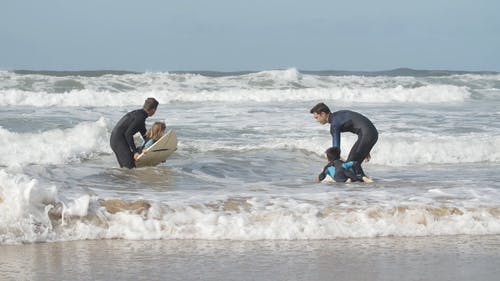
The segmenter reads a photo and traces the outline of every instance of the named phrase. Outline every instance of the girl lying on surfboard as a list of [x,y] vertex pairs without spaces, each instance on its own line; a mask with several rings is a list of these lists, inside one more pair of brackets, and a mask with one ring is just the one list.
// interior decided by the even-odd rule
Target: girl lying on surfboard
[[147,132],[146,134],[146,138],[142,143],[140,146],[141,147],[143,152],[146,152],[149,147],[151,146],[163,136],[165,132],[166,128],[166,124],[163,122],[155,122],[152,126]]

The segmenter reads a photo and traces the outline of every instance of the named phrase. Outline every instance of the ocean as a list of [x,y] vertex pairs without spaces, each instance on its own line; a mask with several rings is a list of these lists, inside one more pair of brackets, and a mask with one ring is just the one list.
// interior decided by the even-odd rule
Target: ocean
[[[271,264],[278,252],[287,255],[290,265],[303,262],[300,247],[338,253],[343,245],[358,251],[364,245],[379,245],[368,252],[377,253],[378,246],[405,255],[400,243],[421,245],[424,238],[434,242],[434,258],[442,254],[440,245],[452,252],[453,244],[444,241],[460,241],[472,248],[500,250],[500,74],[492,72],[433,71],[402,69],[380,72],[306,71],[287,69],[256,72],[162,72],[88,71],[84,72],[0,71],[0,251],[20,253],[48,247],[47,252],[63,247],[74,253],[74,248],[67,245],[114,251],[118,242],[123,248],[114,257],[130,246],[150,248],[159,256],[163,248],[175,257],[176,269],[196,270],[195,258],[210,258],[222,251],[223,260],[244,252],[249,260],[266,255]],[[316,183],[315,179],[326,162],[324,151],[332,144],[328,126],[317,123],[308,111],[319,102],[325,102],[333,111],[347,109],[359,112],[371,119],[379,131],[379,139],[371,153],[372,159],[363,165],[365,171],[375,183]],[[148,96],[161,102],[155,115],[147,119],[147,128],[155,121],[163,121],[178,134],[178,150],[164,163],[155,167],[121,170],[109,145],[110,134],[116,122],[127,112],[140,108]],[[238,271],[225,275],[207,262],[208,278],[234,280]],[[356,138],[352,133],[342,133],[341,153],[345,158]],[[342,280],[404,280],[405,275],[348,278]],[[294,275],[297,280],[328,280],[329,270],[319,275]],[[51,280],[51,276],[17,275],[11,272],[12,279]],[[251,280],[255,277],[280,280],[270,268],[268,276],[250,275],[240,280]],[[5,254],[3,264],[24,265]],[[500,255],[489,253],[486,260],[499,260]],[[138,280],[138,272],[122,280]],[[454,276],[453,280],[467,280],[468,275]],[[496,275],[484,275],[476,280],[488,280]],[[88,280],[76,273],[73,280]],[[256,265],[244,263],[242,271]],[[261,262],[263,273],[269,264]],[[473,259],[478,252],[472,251],[469,256]]]

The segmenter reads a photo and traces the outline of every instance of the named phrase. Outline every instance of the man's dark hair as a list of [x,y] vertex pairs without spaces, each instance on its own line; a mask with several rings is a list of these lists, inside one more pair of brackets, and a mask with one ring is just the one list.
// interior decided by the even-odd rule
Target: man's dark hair
[[159,103],[155,98],[150,97],[146,99],[143,107],[145,110],[149,110],[156,109],[158,107]]
[[322,103],[319,103],[313,107],[310,111],[311,114],[314,113],[320,114],[322,112],[329,114],[331,112],[329,108],[326,104]]
[[332,161],[340,159],[340,148],[338,147],[331,147],[325,151],[328,161]]

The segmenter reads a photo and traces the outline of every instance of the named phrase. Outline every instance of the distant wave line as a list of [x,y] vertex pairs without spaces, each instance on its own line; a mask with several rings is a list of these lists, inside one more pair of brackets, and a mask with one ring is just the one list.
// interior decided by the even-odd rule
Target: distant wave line
[[[118,75],[141,74],[150,72],[157,73],[186,74],[196,74],[209,77],[216,77],[237,76],[268,71],[285,71],[288,69],[272,69],[257,71],[253,70],[243,71],[228,71],[230,72],[205,70],[193,71],[147,71],[143,72],[123,70],[91,70],[71,71],[61,70],[63,71],[51,70],[12,70],[13,73],[21,75],[42,75],[60,77],[72,76],[93,77],[98,77],[108,75]],[[300,73],[321,76],[367,76],[371,77],[382,76],[387,76],[391,77],[402,76],[421,77],[461,75],[471,74],[486,75],[492,75],[499,74],[500,72],[490,71],[472,71],[450,70],[420,70],[408,68],[397,68],[392,70],[372,71],[355,71],[333,70],[296,70]]]

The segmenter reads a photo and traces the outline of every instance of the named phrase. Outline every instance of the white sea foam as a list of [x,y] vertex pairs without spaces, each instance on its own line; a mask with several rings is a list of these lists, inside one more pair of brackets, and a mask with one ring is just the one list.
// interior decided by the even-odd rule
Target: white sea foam
[[344,87],[340,88],[279,89],[248,90],[242,89],[210,91],[205,90],[197,92],[164,90],[160,91],[136,91],[116,93],[112,92],[97,92],[89,90],[76,90],[66,93],[29,92],[18,90],[6,90],[0,91],[0,106],[33,106],[37,107],[58,106],[91,106],[95,107],[112,106],[128,106],[140,104],[149,96],[154,96],[161,104],[179,102],[228,102],[232,103],[251,102],[313,101],[320,100],[340,100],[344,102],[389,103],[429,103],[452,102],[462,102],[470,97],[470,93],[465,87],[447,86],[428,86],[409,89],[398,86],[390,89],[374,88],[350,88]]
[[63,205],[62,218],[50,217],[48,213],[53,209],[57,194],[53,188],[40,186],[37,182],[25,177],[13,177],[0,170],[1,194],[4,201],[0,204],[0,243],[5,244],[39,241],[59,241],[108,238],[137,239],[221,239],[244,240],[277,239],[293,240],[298,239],[329,239],[358,237],[447,235],[468,234],[473,235],[500,234],[499,208],[485,205],[471,207],[447,204],[391,203],[386,200],[382,203],[368,201],[348,197],[344,198],[330,192],[311,194],[306,200],[284,196],[263,196],[219,199],[213,198],[204,202],[186,198],[180,201],[167,201],[161,204],[154,202],[149,210],[139,213],[129,211],[111,212],[98,204],[98,198],[82,195]]
[[38,133],[14,133],[0,127],[0,165],[7,166],[22,166],[28,164],[62,164],[74,161],[79,161],[90,158],[94,154],[102,152],[110,152],[109,141],[109,134],[107,128],[106,121],[102,118],[94,122],[83,122],[72,128],[64,129],[55,129]]
[[49,218],[47,214],[50,208],[50,204],[57,201],[57,191],[55,186],[41,186],[38,181],[21,174],[9,173],[0,168],[0,244],[7,243],[17,243],[25,241],[47,241],[52,236],[52,226]]
[[[18,105],[42,107],[49,106],[125,106],[140,104],[147,96],[155,96],[161,103],[184,102],[254,102],[340,100],[348,102],[383,103],[423,103],[462,102],[470,98],[471,92],[467,86],[442,83],[431,83],[411,77],[391,77],[379,76],[375,77],[353,76],[322,76],[303,74],[294,69],[267,71],[231,76],[212,77],[189,73],[182,74],[170,73],[150,73],[119,75],[106,75],[98,77],[65,76],[61,77],[38,75],[19,75],[9,72],[0,72],[0,106]],[[489,78],[490,86],[494,85],[496,80]]]
[[389,134],[381,136],[373,151],[373,163],[395,166],[418,164],[468,163],[481,162],[500,162],[500,136],[497,136],[484,133],[473,133],[455,136],[441,135],[428,133],[424,134]]
[[[101,153],[112,153],[109,144],[109,124],[102,118],[94,122],[83,122],[72,128],[62,130],[57,129],[36,133],[14,133],[0,127],[0,165],[11,167],[32,164],[61,164],[89,159]],[[394,166],[403,166],[415,164],[472,163],[479,162],[500,162],[500,137],[488,134],[473,133],[457,136],[450,136],[427,133],[415,134],[397,133],[379,135],[379,140],[372,152],[372,164]],[[243,144],[235,140],[226,141],[206,139],[199,135],[196,139],[180,139],[178,153],[193,152],[224,152],[272,151],[277,149],[293,151],[297,150],[316,154],[323,157],[325,148],[329,146],[331,141],[328,136],[306,138],[299,136],[291,137],[285,134],[275,135],[260,136],[258,143],[247,138]],[[348,135],[343,136],[342,146],[343,156],[346,157],[356,139],[354,135]]]
[[[394,133],[390,134],[381,134],[377,143],[371,153],[372,159],[370,163],[375,164],[393,166],[404,166],[414,164],[474,163],[479,162],[500,162],[500,136],[492,136],[488,134],[479,134],[473,133],[460,136],[446,136],[429,133],[417,134]],[[232,151],[273,150],[277,149],[292,150],[301,150],[323,156],[325,149],[331,145],[329,137],[315,138],[305,138],[295,139],[288,137],[275,137],[266,141],[253,144],[237,144],[233,142],[194,140],[188,143],[183,143],[186,149],[200,151]],[[356,140],[355,136],[345,135],[343,139],[341,149],[345,158]]]

